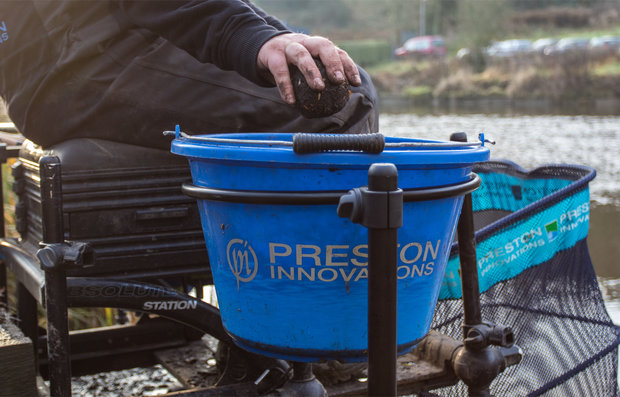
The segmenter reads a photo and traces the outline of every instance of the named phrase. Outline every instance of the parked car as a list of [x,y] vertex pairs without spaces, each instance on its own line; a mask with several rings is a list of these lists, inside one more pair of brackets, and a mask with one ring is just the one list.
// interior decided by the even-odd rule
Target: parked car
[[553,46],[546,49],[545,52],[546,55],[562,54],[563,53],[583,51],[587,50],[589,45],[590,39],[586,38],[574,37],[569,37],[561,39]]
[[462,48],[458,50],[456,54],[457,59],[463,59],[469,56],[471,52],[472,51],[468,48]]
[[519,39],[512,39],[503,41],[495,42],[487,48],[487,54],[491,57],[505,57],[517,55],[529,52],[533,43],[529,40]]
[[554,38],[542,38],[537,40],[532,43],[531,50],[533,53],[544,54],[547,49],[552,47],[556,45],[559,40]]
[[440,36],[419,36],[406,40],[402,47],[397,48],[394,52],[395,58],[420,57],[442,57],[446,55],[446,50],[443,38]]
[[620,49],[620,37],[612,36],[602,36],[600,37],[596,37],[591,39],[589,43],[589,48],[596,53],[600,54],[611,53]]

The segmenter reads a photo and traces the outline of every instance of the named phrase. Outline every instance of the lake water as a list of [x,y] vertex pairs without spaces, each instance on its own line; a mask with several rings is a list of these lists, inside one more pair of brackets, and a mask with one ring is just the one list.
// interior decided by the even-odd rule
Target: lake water
[[532,115],[496,114],[418,114],[411,111],[403,113],[382,113],[380,120],[380,130],[384,135],[447,140],[452,132],[462,131],[467,133],[470,140],[477,140],[478,133],[484,132],[486,137],[495,140],[496,144],[491,147],[491,159],[508,159],[527,169],[550,163],[565,163],[587,165],[596,169],[597,175],[590,185],[591,201],[591,216],[588,243],[591,255],[612,319],[620,325],[620,115]]

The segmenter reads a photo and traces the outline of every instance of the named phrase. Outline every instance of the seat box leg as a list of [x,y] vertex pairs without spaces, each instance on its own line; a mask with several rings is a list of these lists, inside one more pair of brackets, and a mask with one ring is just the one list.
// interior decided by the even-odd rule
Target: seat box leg
[[[54,250],[49,250],[37,255],[45,272],[45,304],[47,319],[47,342],[49,366],[50,393],[55,396],[71,396],[71,375],[69,341],[67,304],[66,273],[63,267],[63,259],[50,254]],[[43,243],[48,245],[64,243],[61,172],[61,165],[58,157],[48,156],[43,158],[39,161],[41,185],[41,201],[43,232]]]

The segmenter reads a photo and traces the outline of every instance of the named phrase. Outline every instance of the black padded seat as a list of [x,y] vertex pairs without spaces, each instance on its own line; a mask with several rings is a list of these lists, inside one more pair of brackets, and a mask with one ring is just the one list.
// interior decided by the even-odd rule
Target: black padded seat
[[89,138],[77,138],[62,142],[49,148],[44,149],[28,140],[24,141],[19,156],[37,162],[42,156],[57,156],[61,161],[63,172],[110,169],[153,168],[164,166],[173,166],[188,167],[186,158],[172,154],[168,151],[116,142]]

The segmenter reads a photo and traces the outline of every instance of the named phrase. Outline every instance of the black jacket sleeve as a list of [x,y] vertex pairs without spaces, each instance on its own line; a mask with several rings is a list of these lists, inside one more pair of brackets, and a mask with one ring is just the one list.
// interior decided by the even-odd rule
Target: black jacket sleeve
[[289,30],[289,28],[282,22],[278,19],[268,14],[263,10],[254,4],[249,0],[242,0],[246,3],[259,15],[264,18],[267,23],[272,26],[279,30]]
[[253,82],[262,85],[274,85],[260,77],[257,68],[257,57],[259,50],[266,41],[275,36],[287,31],[271,25],[248,4],[242,0],[159,0],[155,1],[133,0],[115,0],[120,11],[131,23],[160,35],[202,62],[212,63],[225,70],[234,70]]

